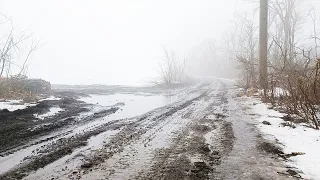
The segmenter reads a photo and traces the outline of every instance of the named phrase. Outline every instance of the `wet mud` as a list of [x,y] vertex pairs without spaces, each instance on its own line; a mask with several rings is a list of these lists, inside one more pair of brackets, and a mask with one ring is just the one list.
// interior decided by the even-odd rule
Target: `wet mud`
[[[3,109],[0,113],[0,121],[2,125],[0,129],[0,156],[5,157],[27,147],[37,147],[29,155],[24,158],[23,162],[0,175],[0,180],[27,179],[137,179],[145,180],[153,179],[174,180],[178,179],[191,180],[220,179],[266,179],[268,173],[273,172],[269,166],[265,172],[258,168],[265,167],[264,159],[270,164],[274,163],[280,166],[278,161],[274,160],[275,156],[285,156],[280,148],[256,136],[258,132],[246,122],[246,118],[253,117],[241,114],[239,106],[232,101],[233,97],[229,96],[229,88],[222,82],[218,81],[214,83],[204,83],[194,88],[190,88],[184,96],[176,102],[153,110],[139,116],[122,119],[104,119],[110,115],[113,115],[121,111],[121,107],[115,106],[100,110],[82,118],[76,118],[82,113],[90,112],[90,105],[76,99],[87,95],[82,93],[56,91],[55,94],[60,100],[41,101],[35,106],[11,112]],[[51,107],[59,107],[65,110],[55,115],[41,119],[35,118],[34,114],[42,114],[48,112]],[[84,149],[89,146],[90,138],[99,137],[101,142],[98,147]],[[47,167],[67,156],[71,157],[55,167],[54,171]],[[108,136],[99,136],[115,130],[115,134]],[[276,175],[269,178],[273,179],[282,179]],[[85,127],[81,129],[74,132],[75,127]],[[68,165],[67,161],[71,162],[72,166]],[[295,174],[291,171],[286,174]],[[124,106],[120,102],[118,106]]]

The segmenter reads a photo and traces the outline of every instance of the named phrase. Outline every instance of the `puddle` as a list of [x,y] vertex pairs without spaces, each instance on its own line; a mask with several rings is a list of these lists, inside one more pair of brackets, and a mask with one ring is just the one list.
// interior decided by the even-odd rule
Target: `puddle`
[[117,104],[121,105],[120,110],[116,113],[112,115],[108,116],[111,118],[115,118],[120,119],[129,118],[140,115],[157,108],[167,105],[176,101],[176,98],[173,96],[155,95],[151,95],[145,96],[147,95],[129,94],[114,94],[110,95],[91,95],[91,97],[86,97],[79,99],[87,103],[95,104],[101,106],[112,106]]
[[[67,138],[78,133],[83,133],[84,131],[88,131],[113,120],[129,118],[144,114],[152,110],[169,104],[175,102],[172,100],[175,100],[173,96],[153,95],[150,95],[124,94],[115,94],[111,95],[93,95],[90,97],[81,98],[82,101],[93,104],[89,110],[91,111],[80,114],[77,118],[77,120],[81,121],[81,119],[91,115],[102,110],[108,109],[112,107],[121,107],[117,112],[106,117],[96,119],[96,120],[81,126],[71,128],[73,133],[68,133],[62,136]],[[0,174],[4,173],[24,161],[24,158],[34,154],[37,149],[41,149],[46,146],[56,141],[55,137],[54,139],[35,145],[25,148],[14,153],[10,155],[0,158],[0,166],[6,164],[0,168]],[[89,145],[80,150],[87,149],[95,149],[101,146],[102,142],[108,137],[114,133],[108,131],[99,135],[95,136],[88,140],[88,144]],[[49,112],[42,115],[36,115],[40,119],[53,115],[64,109],[52,107]],[[57,133],[62,133],[67,130],[65,130]],[[51,134],[52,137],[55,134]],[[51,165],[55,167],[55,164]],[[68,158],[63,158],[64,160]]]

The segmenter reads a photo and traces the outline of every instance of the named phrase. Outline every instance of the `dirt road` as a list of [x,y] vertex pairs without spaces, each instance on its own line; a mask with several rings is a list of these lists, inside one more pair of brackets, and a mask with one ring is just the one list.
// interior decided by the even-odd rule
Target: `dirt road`
[[[109,119],[105,121],[104,117],[119,111],[115,106],[113,110],[107,109],[87,116],[84,121],[74,122],[58,130],[44,135],[40,138],[36,136],[34,142],[24,143],[24,151],[14,146],[16,150],[9,153],[3,152],[0,161],[1,165],[13,156],[17,157],[22,156],[23,160],[17,158],[16,162],[1,171],[0,179],[118,179],[250,179],[290,179],[290,177],[277,173],[285,167],[277,155],[276,147],[262,139],[258,131],[251,122],[254,117],[236,96],[236,89],[231,82],[216,80],[217,81],[203,83],[186,89],[177,101],[165,106],[158,108],[136,117],[121,119]],[[81,103],[77,107],[85,108]]]

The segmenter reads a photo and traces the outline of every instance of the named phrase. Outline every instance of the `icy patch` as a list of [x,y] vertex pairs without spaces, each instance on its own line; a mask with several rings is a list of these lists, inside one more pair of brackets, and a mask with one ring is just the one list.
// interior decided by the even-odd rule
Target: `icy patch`
[[24,109],[30,106],[35,106],[36,104],[27,103],[23,103],[23,100],[7,100],[9,101],[0,102],[0,110],[3,109],[8,109],[10,111],[14,111],[20,109]]
[[[320,171],[318,165],[320,165],[320,156],[319,152],[320,146],[320,131],[309,128],[299,125],[295,128],[288,127],[284,127],[280,124],[284,122],[280,117],[282,117],[282,114],[274,110],[268,108],[266,104],[259,102],[259,104],[254,103],[252,108],[254,113],[256,113],[260,116],[257,120],[259,121],[258,127],[267,137],[277,139],[284,147],[284,151],[287,155],[293,152],[300,152],[304,153],[306,154],[297,156],[289,158],[291,161],[287,162],[289,166],[292,166],[299,169],[303,171],[304,174],[302,176],[307,179],[320,179]],[[263,125],[262,122],[267,121],[271,123],[271,125]]]
[[59,107],[51,107],[47,113],[39,115],[38,114],[34,114],[34,117],[38,119],[44,120],[46,117],[50,117],[55,115],[59,113],[60,112],[64,111],[65,110]]

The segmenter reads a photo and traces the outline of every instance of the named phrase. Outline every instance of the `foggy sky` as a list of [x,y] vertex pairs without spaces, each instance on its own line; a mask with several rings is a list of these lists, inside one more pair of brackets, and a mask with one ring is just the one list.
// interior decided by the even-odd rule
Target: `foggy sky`
[[192,57],[193,51],[197,46],[211,39],[219,39],[229,26],[230,22],[234,19],[235,11],[242,8],[240,0],[120,0],[12,0],[0,0],[0,12],[12,18],[16,30],[26,30],[34,34],[34,37],[43,45],[36,52],[30,61],[28,67],[28,76],[36,78],[41,78],[51,81],[52,83],[69,84],[140,84],[155,76],[158,63],[163,56],[162,46],[166,46],[178,52],[181,56]]

